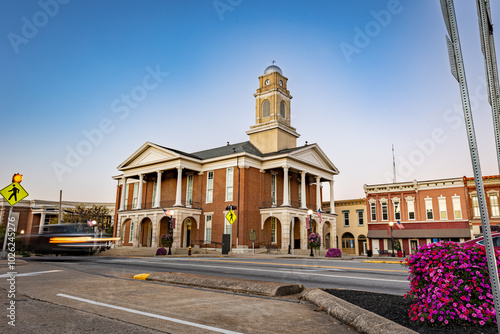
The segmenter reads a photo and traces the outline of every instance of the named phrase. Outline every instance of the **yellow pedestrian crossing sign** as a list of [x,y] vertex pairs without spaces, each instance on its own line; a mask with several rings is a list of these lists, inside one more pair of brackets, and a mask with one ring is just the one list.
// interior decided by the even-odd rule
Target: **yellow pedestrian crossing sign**
[[17,203],[23,199],[28,196],[28,194],[24,188],[18,183],[14,182],[9,185],[1,190],[0,189],[0,193],[11,206],[15,205]]
[[237,217],[233,210],[231,210],[226,214],[226,218],[230,224],[234,224],[233,223],[236,219]]

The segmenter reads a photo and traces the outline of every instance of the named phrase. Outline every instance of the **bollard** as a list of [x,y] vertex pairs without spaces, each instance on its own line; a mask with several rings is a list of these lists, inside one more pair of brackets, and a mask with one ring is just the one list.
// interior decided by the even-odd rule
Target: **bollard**
[[188,251],[188,256],[191,256],[192,252],[192,248],[193,247],[189,246]]

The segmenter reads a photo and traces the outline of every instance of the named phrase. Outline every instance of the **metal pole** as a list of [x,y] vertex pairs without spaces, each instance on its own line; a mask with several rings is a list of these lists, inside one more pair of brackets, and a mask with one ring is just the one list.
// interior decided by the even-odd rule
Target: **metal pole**
[[391,257],[395,257],[394,250],[394,246],[393,231],[392,225],[390,226],[391,232],[391,243],[392,253]]
[[0,253],[0,258],[3,259],[7,258],[6,248],[8,236],[8,227],[11,220],[11,218],[13,206],[11,205],[9,210],[9,214],[6,226],[4,241],[1,254]]
[[477,9],[482,51],[484,56],[486,77],[488,89],[489,102],[492,107],[492,112],[495,138],[496,144],[498,165],[500,170],[500,126],[499,122],[500,104],[500,88],[494,43],[493,30],[493,26],[491,20],[489,1],[485,0],[477,0]]
[[[309,224],[310,226],[309,231],[308,242],[309,244],[309,238],[312,232],[312,215],[308,215],[310,216]],[[313,250],[312,246],[310,244],[309,246],[311,251],[310,254],[311,257],[314,257]]]
[[[447,40],[451,69],[452,73],[459,83],[464,113],[465,123],[467,132],[472,165],[473,169],[477,195],[479,205],[488,265],[488,270],[490,278],[494,303],[498,310],[498,305],[500,305],[500,290],[496,263],[486,202],[482,176],[471,110],[468,90],[462,56],[457,24],[456,20],[453,0],[440,0],[444,19],[450,38],[447,35]],[[499,332],[500,334],[500,311],[496,313],[496,319]]]
[[61,206],[62,198],[62,190],[60,190],[60,194],[59,207],[59,213],[58,224],[61,224],[62,222],[62,204]]

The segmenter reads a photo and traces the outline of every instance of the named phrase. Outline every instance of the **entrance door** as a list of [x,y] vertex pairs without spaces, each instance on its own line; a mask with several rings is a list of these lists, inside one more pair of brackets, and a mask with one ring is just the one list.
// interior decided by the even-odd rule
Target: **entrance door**
[[412,254],[415,254],[418,248],[418,240],[410,240],[410,250]]

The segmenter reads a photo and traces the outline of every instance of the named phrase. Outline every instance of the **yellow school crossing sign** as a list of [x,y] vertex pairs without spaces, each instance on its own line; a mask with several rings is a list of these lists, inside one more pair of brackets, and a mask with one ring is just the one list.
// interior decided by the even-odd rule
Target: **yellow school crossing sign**
[[226,218],[230,224],[234,224],[233,223],[236,219],[237,217],[233,210],[231,210],[226,214]]
[[9,185],[1,190],[0,189],[0,193],[11,206],[15,205],[17,203],[23,199],[28,196],[28,194],[24,188],[18,183],[14,182]]

